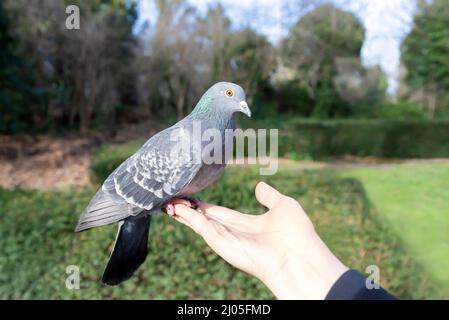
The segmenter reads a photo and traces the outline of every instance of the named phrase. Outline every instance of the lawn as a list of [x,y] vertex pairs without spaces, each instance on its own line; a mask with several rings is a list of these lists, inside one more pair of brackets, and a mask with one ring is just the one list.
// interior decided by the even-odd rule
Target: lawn
[[[445,297],[449,299],[449,164],[409,164],[385,168],[373,168],[357,169],[343,175],[358,179],[363,183],[369,199],[373,203],[380,218],[402,241],[407,252],[422,264],[429,275],[437,281],[443,290]],[[423,274],[416,274],[417,279]]]
[[[172,299],[187,298],[226,299],[269,299],[273,297],[266,287],[257,280],[231,267],[210,250],[196,234],[162,214],[155,217],[150,234],[150,254],[144,264],[130,281],[113,288],[102,285],[99,280],[107,260],[110,247],[115,236],[116,226],[109,226],[77,234],[72,233],[80,213],[96,189],[92,188],[84,191],[44,192],[24,190],[0,190],[0,245],[2,254],[0,258],[0,298],[51,298]],[[363,272],[368,265],[375,264],[381,268],[381,284],[402,298],[439,298],[444,296],[438,282],[426,273],[399,237],[391,230],[383,213],[372,206],[360,181],[351,177],[342,177],[333,170],[306,171],[287,168],[265,179],[283,192],[292,196],[301,202],[315,224],[318,231],[331,248],[346,264]],[[228,168],[223,178],[218,183],[204,191],[200,196],[204,200],[228,206],[245,212],[258,213],[264,211],[254,199],[253,189],[260,177],[256,168]],[[65,286],[67,265],[78,265],[81,273],[80,290],[68,290]]]

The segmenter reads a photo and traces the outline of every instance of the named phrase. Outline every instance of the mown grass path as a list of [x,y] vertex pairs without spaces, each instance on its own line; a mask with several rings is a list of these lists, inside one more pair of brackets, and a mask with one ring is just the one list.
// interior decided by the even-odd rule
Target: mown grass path
[[[414,163],[382,168],[361,168],[343,172],[344,176],[355,178],[362,182],[367,193],[369,199],[377,210],[380,217],[390,228],[403,241],[407,251],[415,257],[425,268],[428,273],[438,281],[445,293],[446,298],[449,294],[449,164]],[[418,273],[415,277],[421,277]]]

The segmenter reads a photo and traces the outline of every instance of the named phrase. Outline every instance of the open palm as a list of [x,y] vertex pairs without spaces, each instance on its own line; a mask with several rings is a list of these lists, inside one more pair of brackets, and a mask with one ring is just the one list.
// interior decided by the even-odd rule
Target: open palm
[[[312,223],[302,208],[296,200],[283,195],[273,188],[262,182],[257,185],[255,192],[257,200],[269,210],[265,213],[260,215],[245,214],[228,208],[206,203],[200,203],[199,208],[194,210],[181,200],[175,205],[175,213],[174,218],[188,226],[198,233],[215,252],[232,265],[260,279],[270,287],[275,287],[280,282],[285,282],[290,277],[299,281],[302,285],[306,286],[310,273],[322,272],[320,266],[316,266],[315,263],[335,263],[334,259],[340,263],[332,254],[316,234]],[[335,275],[332,275],[330,281],[335,281]],[[321,290],[321,288],[315,286],[314,290]],[[273,292],[277,291],[276,287],[272,288]]]

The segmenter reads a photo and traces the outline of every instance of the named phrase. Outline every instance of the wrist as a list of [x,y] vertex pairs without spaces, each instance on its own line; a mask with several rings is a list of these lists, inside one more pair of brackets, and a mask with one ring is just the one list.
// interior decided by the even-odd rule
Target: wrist
[[284,261],[284,265],[279,267],[277,272],[269,276],[262,280],[270,289],[278,299],[324,299],[334,284],[345,271],[349,270],[329,249],[317,235],[307,247],[299,252],[292,252]]

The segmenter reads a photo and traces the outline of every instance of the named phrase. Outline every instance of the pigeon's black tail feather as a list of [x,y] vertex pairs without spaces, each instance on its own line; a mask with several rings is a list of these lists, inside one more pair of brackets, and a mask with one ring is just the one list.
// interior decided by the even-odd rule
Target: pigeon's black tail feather
[[102,282],[108,285],[116,285],[130,278],[140,265],[145,261],[148,250],[148,239],[151,216],[149,214],[136,217],[132,216],[127,218],[120,222],[116,241],[109,260],[102,277]]

